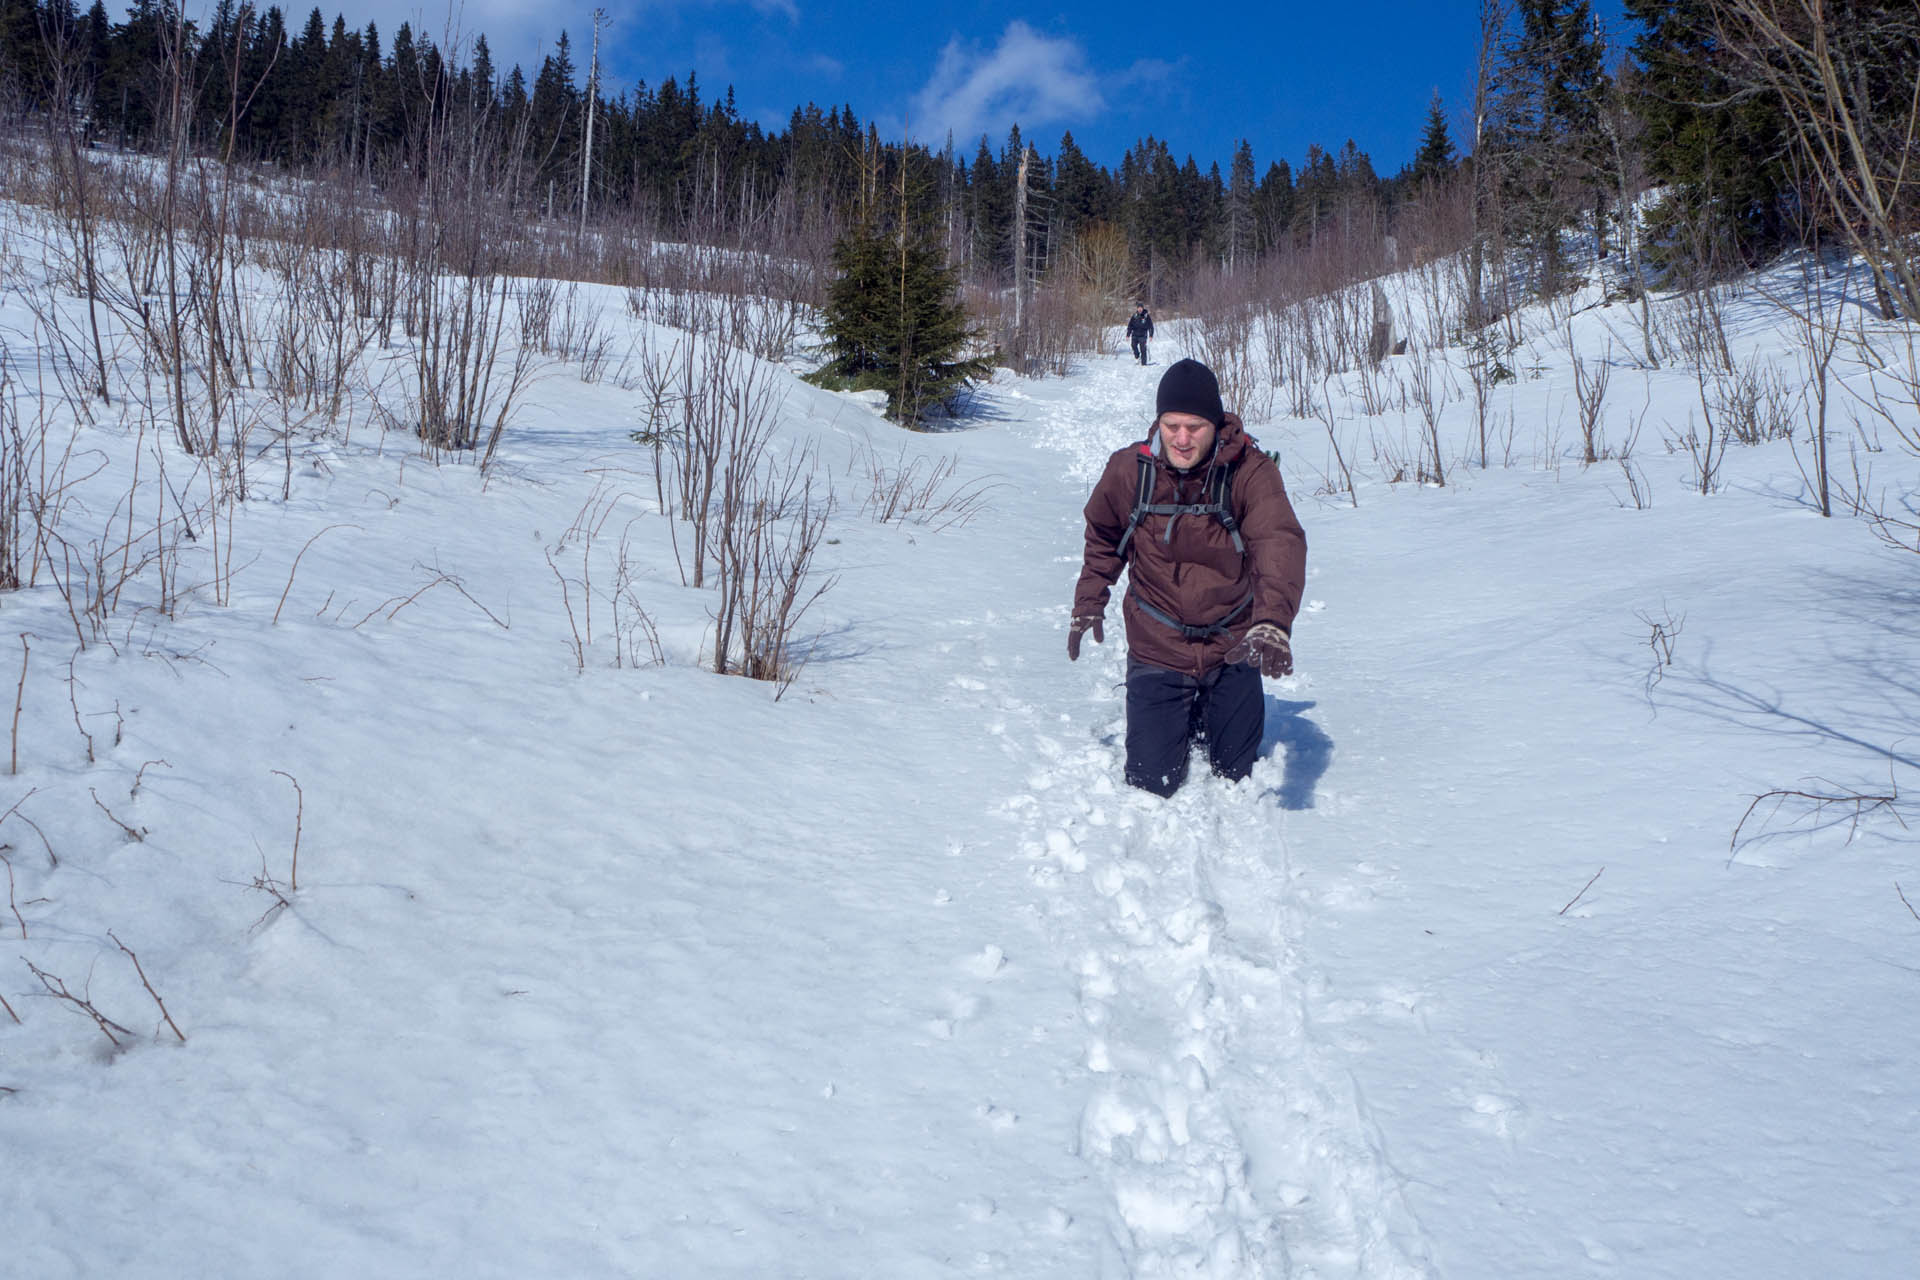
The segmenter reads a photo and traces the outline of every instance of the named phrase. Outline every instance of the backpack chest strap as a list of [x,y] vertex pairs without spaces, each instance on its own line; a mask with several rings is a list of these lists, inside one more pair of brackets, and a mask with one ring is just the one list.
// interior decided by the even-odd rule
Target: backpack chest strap
[[1183,515],[1214,516],[1229,534],[1236,552],[1244,556],[1246,548],[1230,503],[1231,467],[1216,463],[1210,466],[1206,478],[1207,502],[1158,504],[1150,502],[1154,485],[1154,460],[1148,446],[1143,444],[1137,456],[1138,480],[1135,501],[1129,522],[1116,546],[1116,551],[1123,559],[1135,531],[1148,515],[1163,515],[1169,517],[1162,538],[1163,544],[1170,544],[1178,518]]

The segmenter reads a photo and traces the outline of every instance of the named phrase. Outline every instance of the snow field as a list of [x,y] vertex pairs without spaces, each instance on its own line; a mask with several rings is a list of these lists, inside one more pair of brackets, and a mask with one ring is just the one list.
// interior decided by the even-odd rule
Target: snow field
[[[1086,491],[1110,450],[1140,435],[1180,332],[1168,325],[1151,368],[1094,358],[1067,380],[993,383],[964,431],[905,437],[853,401],[792,383],[780,435],[857,490],[860,452],[957,461],[959,480],[993,484],[988,512],[947,531],[836,514],[810,663],[789,692],[702,672],[711,597],[681,585],[630,394],[556,371],[535,386],[493,476],[421,462],[400,437],[300,441],[289,500],[268,485],[237,513],[231,602],[116,615],[114,642],[74,653],[63,605],[45,587],[0,598],[10,628],[36,636],[9,795],[47,836],[7,823],[21,955],[70,981],[137,1034],[120,1052],[12,964],[0,983],[23,1024],[0,1021],[0,1230],[21,1275],[1126,1276],[1298,1277],[1900,1275],[1916,1239],[1920,1096],[1908,1065],[1919,930],[1891,889],[1920,885],[1910,836],[1886,815],[1811,831],[1788,810],[1730,849],[1747,798],[1812,777],[1860,788],[1910,780],[1912,570],[1850,521],[1810,517],[1784,445],[1734,451],[1720,494],[1687,493],[1687,460],[1641,440],[1653,507],[1624,506],[1617,473],[1547,461],[1568,377],[1543,339],[1534,376],[1501,390],[1526,442],[1512,470],[1455,467],[1445,490],[1363,481],[1358,508],[1315,497],[1318,423],[1251,423],[1281,459],[1312,545],[1296,677],[1270,684],[1264,757],[1239,787],[1197,776],[1168,803],[1120,783],[1122,628],[1070,666],[1061,653]],[[604,595],[580,672],[571,639],[611,577],[625,529],[666,665],[616,668]],[[108,930],[133,946],[188,1037],[176,1046]],[[1649,382],[1655,419],[1684,424],[1690,377],[1670,370]],[[1788,356],[1758,307],[1740,315],[1740,352]],[[280,911],[254,878],[285,880],[298,812],[301,886]],[[123,465],[133,437],[104,421],[80,445]],[[614,497],[605,537],[562,539],[591,502]],[[1677,625],[1673,664],[1653,671],[1647,617]],[[1601,312],[1571,322],[1604,349]]]

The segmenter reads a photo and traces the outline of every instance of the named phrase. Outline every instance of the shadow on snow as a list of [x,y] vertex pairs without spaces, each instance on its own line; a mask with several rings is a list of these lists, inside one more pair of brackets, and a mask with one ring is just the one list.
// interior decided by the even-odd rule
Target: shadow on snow
[[1318,725],[1302,714],[1316,706],[1315,702],[1289,702],[1267,697],[1265,726],[1259,754],[1264,757],[1283,745],[1286,750],[1282,783],[1275,792],[1284,810],[1303,810],[1313,808],[1315,786],[1330,766],[1335,744]]

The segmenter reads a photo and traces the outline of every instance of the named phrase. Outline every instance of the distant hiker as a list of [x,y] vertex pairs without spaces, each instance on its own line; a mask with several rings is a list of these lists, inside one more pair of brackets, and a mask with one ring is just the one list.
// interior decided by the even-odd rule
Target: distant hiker
[[1184,358],[1171,366],[1158,384],[1155,418],[1146,440],[1113,453],[1085,508],[1085,548],[1067,640],[1068,658],[1077,660],[1084,632],[1103,643],[1103,620],[1111,589],[1124,566],[1131,570],[1123,605],[1128,651],[1126,694],[1126,781],[1168,797],[1185,781],[1191,745],[1204,741],[1213,772],[1233,781],[1248,776],[1262,739],[1265,711],[1261,677],[1276,678],[1291,673],[1290,631],[1304,587],[1306,543],[1276,463],[1245,433],[1240,418],[1223,410],[1217,379],[1204,364]]
[[1145,304],[1139,304],[1127,323],[1126,330],[1134,357],[1143,365],[1148,363],[1148,340],[1153,336],[1154,328],[1153,319]]

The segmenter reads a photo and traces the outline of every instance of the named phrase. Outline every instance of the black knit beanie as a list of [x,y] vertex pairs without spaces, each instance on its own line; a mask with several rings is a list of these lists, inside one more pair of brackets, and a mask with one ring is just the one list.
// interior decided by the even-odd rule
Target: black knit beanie
[[1159,383],[1156,402],[1156,417],[1171,412],[1187,413],[1206,418],[1218,427],[1223,423],[1224,412],[1216,376],[1203,364],[1190,358],[1182,358],[1169,368]]

